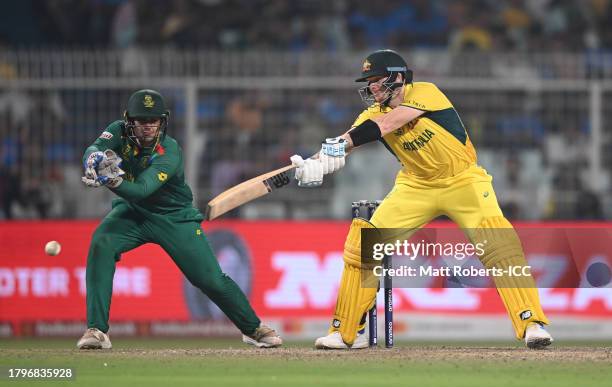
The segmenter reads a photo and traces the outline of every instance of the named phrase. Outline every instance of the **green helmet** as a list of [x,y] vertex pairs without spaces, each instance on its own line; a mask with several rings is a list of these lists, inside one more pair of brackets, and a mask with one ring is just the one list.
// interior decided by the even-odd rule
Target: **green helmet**
[[131,142],[140,147],[141,147],[140,141],[134,133],[135,119],[161,119],[160,127],[158,132],[157,139],[152,146],[154,149],[165,136],[168,120],[170,112],[167,109],[164,99],[160,93],[154,90],[148,89],[143,89],[135,92],[130,96],[124,116],[125,120],[126,136]]
[[128,101],[126,113],[126,116],[132,119],[139,118],[168,118],[169,112],[166,107],[164,99],[159,92],[149,89],[143,89],[135,92],[131,95]]

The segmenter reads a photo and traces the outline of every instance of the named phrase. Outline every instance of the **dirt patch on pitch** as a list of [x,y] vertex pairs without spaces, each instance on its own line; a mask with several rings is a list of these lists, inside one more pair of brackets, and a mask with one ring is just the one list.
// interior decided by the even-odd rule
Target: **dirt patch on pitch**
[[414,362],[447,361],[451,362],[462,361],[494,361],[499,363],[521,361],[541,361],[576,363],[581,362],[606,362],[612,364],[612,348],[582,347],[576,347],[552,348],[544,350],[529,350],[525,348],[485,347],[452,347],[438,346],[412,347],[384,348],[362,350],[344,351],[324,351],[305,348],[256,349],[252,348],[228,349],[118,349],[99,351],[58,350],[44,349],[32,349],[26,350],[8,349],[3,351],[3,357],[9,357],[13,358],[37,356],[55,356],[60,355],[71,356],[104,356],[138,358],[191,358],[195,357],[224,358],[246,358],[295,360],[332,361],[345,359],[370,361],[377,360],[402,360]]

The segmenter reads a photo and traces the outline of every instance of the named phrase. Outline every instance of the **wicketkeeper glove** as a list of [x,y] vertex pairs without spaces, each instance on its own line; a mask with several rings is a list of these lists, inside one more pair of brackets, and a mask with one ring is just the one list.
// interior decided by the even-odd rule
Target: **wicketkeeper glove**
[[122,177],[125,173],[120,167],[122,160],[113,150],[109,149],[103,152],[93,152],[102,154],[102,160],[98,162],[96,168],[93,169],[97,177],[93,178],[86,176],[82,177],[82,181],[89,187],[99,187],[103,185],[113,188],[118,187],[123,181]]
[[99,165],[104,159],[104,152],[98,151],[90,154],[87,158],[84,163],[84,177],[91,180],[95,180],[97,177],[97,170]]

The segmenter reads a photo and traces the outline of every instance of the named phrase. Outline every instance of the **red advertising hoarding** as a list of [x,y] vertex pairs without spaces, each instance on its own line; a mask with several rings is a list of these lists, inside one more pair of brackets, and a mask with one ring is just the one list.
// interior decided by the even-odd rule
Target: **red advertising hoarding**
[[[264,318],[327,318],[333,312],[342,265],[342,249],[349,222],[323,222],[223,221],[203,224],[223,268],[248,294],[256,311]],[[0,222],[0,321],[17,325],[25,321],[83,321],[85,317],[85,269],[89,240],[98,222],[92,221],[68,221],[64,222]],[[111,321],[185,321],[218,317],[219,312],[202,301],[201,296],[185,282],[184,277],[161,248],[148,244],[123,255],[115,274]],[[394,290],[396,313],[483,314],[505,314],[504,309],[494,289],[446,288],[408,288]],[[556,288],[540,289],[543,306],[548,313],[597,318],[612,318],[612,288]],[[536,261],[554,256],[557,248],[552,242],[547,244],[540,241],[544,249],[541,255],[529,253],[527,258],[535,263],[534,276],[546,275],[547,262],[538,265]],[[591,249],[590,253],[610,261],[608,241],[597,244],[578,241],[574,249]],[[572,227],[611,230],[611,224],[564,224],[532,225],[528,227]],[[58,240],[63,247],[59,256],[45,256],[44,247],[49,240]],[[446,224],[437,224],[444,228],[453,227]]]

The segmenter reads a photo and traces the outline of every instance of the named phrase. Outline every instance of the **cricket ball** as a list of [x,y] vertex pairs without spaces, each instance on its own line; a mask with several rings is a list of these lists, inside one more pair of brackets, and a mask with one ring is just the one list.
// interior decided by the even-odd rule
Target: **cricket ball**
[[59,242],[55,241],[49,241],[45,246],[45,252],[46,254],[51,256],[55,256],[59,254],[61,250],[61,246]]

